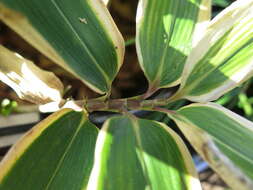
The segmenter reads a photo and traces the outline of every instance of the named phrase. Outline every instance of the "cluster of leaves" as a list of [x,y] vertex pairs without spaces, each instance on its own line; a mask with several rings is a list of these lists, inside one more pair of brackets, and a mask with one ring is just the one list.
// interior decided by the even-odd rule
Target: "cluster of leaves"
[[[136,47],[140,65],[149,83],[149,87],[146,93],[140,96],[123,99],[110,99],[111,84],[118,72],[123,61],[125,44],[105,5],[107,1],[95,0],[78,1],[58,0],[0,0],[0,19],[44,54],[73,74],[96,92],[105,95],[100,98],[76,101],[69,101],[62,98],[63,86],[58,78],[52,73],[44,71],[18,54],[0,46],[0,79],[14,89],[19,97],[37,104],[43,104],[44,108],[49,106],[59,110],[36,126],[21,139],[9,152],[0,164],[0,189],[74,189],[102,190],[125,189],[129,190],[150,189],[156,190],[165,189],[201,189],[197,174],[189,152],[181,139],[171,128],[160,122],[139,118],[131,113],[136,110],[144,110],[162,112],[173,120],[196,150],[225,181],[232,189],[253,189],[253,150],[251,146],[253,139],[253,123],[215,103],[210,103],[250,78],[253,74],[253,0],[238,0],[211,20],[211,0],[140,0],[137,12]],[[118,112],[122,115],[107,119],[100,130],[88,119],[88,113],[101,110]],[[161,88],[169,88],[180,84],[179,88],[173,95],[153,99],[149,97]],[[179,108],[178,101],[184,99],[197,103]],[[169,104],[174,104],[176,110],[167,109]]]

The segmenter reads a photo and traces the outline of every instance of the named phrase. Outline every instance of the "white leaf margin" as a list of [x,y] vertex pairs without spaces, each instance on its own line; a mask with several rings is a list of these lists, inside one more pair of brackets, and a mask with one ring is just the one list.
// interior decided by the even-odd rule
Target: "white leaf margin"
[[[197,41],[194,42],[198,44],[196,44],[189,56],[185,65],[182,76],[182,80],[179,92],[183,89],[188,78],[195,66],[208,51],[210,47],[214,45],[233,25],[241,20],[245,20],[250,17],[253,17],[253,0],[238,0],[233,3],[223,11],[219,14],[211,21],[209,23],[206,29],[201,31],[206,32],[197,43]],[[228,80],[219,87],[206,94],[198,96],[183,96],[187,99],[196,102],[205,102],[212,101],[217,99],[227,92],[249,79],[253,74],[253,57],[252,61],[235,74],[231,76],[229,80]]]

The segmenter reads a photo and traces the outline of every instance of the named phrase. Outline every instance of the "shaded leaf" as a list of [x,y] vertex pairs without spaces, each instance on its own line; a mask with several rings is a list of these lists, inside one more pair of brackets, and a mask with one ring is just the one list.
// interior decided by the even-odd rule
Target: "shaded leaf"
[[41,1],[33,0],[0,0],[0,19],[30,43],[44,54],[79,78],[92,89],[99,93],[108,93],[110,86],[122,63],[124,51],[124,42],[107,9],[103,2],[99,0],[71,1],[69,0],[45,0]]
[[86,187],[92,166],[93,162],[93,155],[96,139],[98,132],[97,128],[87,120],[87,118],[83,112],[76,112],[69,109],[64,109],[52,115],[37,125],[24,136],[8,153],[0,164],[0,190],[12,190],[16,189],[21,190],[50,190],[82,190]]
[[216,6],[225,7],[229,5],[230,3],[230,1],[228,0],[213,0],[212,3],[212,4]]
[[170,115],[176,122],[181,130],[193,146],[200,154],[230,187],[236,190],[239,189],[253,189],[253,151],[252,147],[253,137],[253,123],[217,104],[211,103],[205,104],[194,104],[182,108],[175,114]]

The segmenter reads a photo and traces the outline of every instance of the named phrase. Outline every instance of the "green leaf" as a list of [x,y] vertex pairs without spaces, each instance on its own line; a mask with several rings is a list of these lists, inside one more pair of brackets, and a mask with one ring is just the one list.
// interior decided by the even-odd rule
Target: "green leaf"
[[253,189],[253,151],[252,147],[253,137],[253,123],[217,104],[211,103],[205,104],[194,104],[182,108],[175,114],[170,115],[176,122],[181,130],[196,150],[224,180],[232,188],[236,190],[240,189]]
[[191,157],[182,140],[169,128],[163,124],[153,121],[141,119],[133,118],[134,116],[123,116],[119,117],[114,117],[106,121],[98,136],[95,153],[95,161],[91,176],[89,180],[88,190],[103,190],[107,189],[114,190],[145,190],[149,189],[156,190],[168,189],[173,190],[192,189],[196,190],[201,189]]
[[0,115],[7,116],[8,116],[13,112],[16,107],[17,109],[18,103],[16,101],[10,100],[6,98],[4,98],[4,99],[0,101]]
[[137,37],[136,42],[138,57],[142,68],[150,84],[150,91],[158,88],[174,86],[179,84],[182,72],[186,59],[192,48],[192,44],[196,35],[199,37],[199,31],[203,29],[203,24],[210,19],[210,0],[140,0],[137,12]]
[[104,3],[99,0],[85,0],[81,1],[59,0],[45,0],[41,1],[33,0],[0,0],[0,19],[4,22],[30,43],[44,54],[72,73],[86,84],[92,89],[99,93],[105,93],[111,90],[111,84],[121,65],[123,60],[124,48],[124,41],[112,19]]
[[253,72],[253,0],[239,0],[231,5],[211,21],[203,38],[192,51],[188,58],[184,71],[181,88],[177,95],[182,98],[186,98],[192,101],[201,102],[205,102],[215,100],[225,93],[239,85],[252,76]]
[[228,0],[212,0],[212,4],[216,6],[225,7],[229,5],[230,3],[230,1]]
[[40,123],[27,133],[8,153],[0,164],[0,189],[3,190],[50,190],[82,190],[86,187],[92,167],[93,161],[93,156],[98,129],[86,119],[87,118],[83,112],[76,112],[69,109],[64,109],[52,115]]
[[251,104],[250,103],[249,99],[246,94],[247,93],[241,92],[238,96],[239,101],[238,102],[238,107],[243,109],[245,115],[248,117],[252,116],[253,112],[253,109]]

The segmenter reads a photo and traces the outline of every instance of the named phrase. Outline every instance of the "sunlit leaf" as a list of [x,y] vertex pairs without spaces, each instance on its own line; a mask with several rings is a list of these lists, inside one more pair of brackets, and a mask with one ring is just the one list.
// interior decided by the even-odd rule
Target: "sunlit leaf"
[[210,23],[204,36],[202,39],[193,50],[188,59],[184,70],[181,88],[177,95],[179,97],[183,97],[193,101],[202,102],[211,101],[217,99],[225,93],[234,88],[252,76],[253,72],[253,0],[238,0],[222,12]]
[[89,179],[88,190],[103,190],[107,189],[114,190],[148,190],[146,189],[159,190],[168,189],[173,190],[192,189],[196,190],[201,189],[194,167],[191,157],[183,142],[173,131],[163,124],[157,122],[124,116],[111,118],[107,121],[100,132],[97,140],[95,154],[95,162],[92,171],[91,178]]
[[139,61],[150,84],[150,91],[163,87],[176,86],[180,81],[182,72],[186,59],[192,48],[193,41],[198,41],[193,37],[196,33],[199,39],[201,34],[199,33],[204,27],[203,23],[204,23],[210,19],[210,0],[140,0],[137,13],[137,38],[136,43]]
[[22,99],[38,104],[45,104],[51,102],[59,102],[62,97],[61,97],[63,90],[63,86],[59,79],[52,73],[43,70],[39,68],[30,61],[24,58],[20,55],[16,53],[12,52],[0,45],[0,80],[10,86],[18,95]]
[[107,5],[110,3],[110,0],[102,0],[106,6]]

